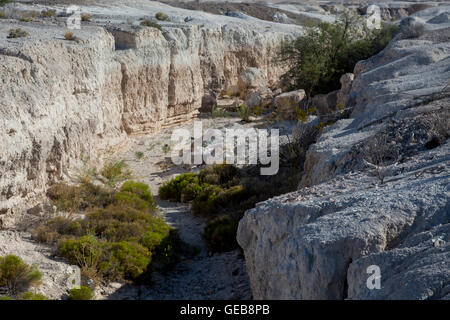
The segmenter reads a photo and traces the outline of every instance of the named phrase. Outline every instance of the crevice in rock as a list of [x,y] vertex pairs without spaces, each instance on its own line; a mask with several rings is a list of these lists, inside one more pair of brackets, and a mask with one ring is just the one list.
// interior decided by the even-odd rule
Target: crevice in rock
[[349,267],[352,262],[352,258],[351,257],[346,265],[345,271],[346,269],[345,275],[343,287],[343,291],[342,298],[344,300],[348,298],[348,273]]

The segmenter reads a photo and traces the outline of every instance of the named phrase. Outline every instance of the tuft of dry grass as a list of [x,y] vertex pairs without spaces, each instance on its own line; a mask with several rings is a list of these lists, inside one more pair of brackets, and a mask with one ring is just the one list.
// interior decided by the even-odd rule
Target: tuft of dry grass
[[85,22],[89,22],[91,20],[91,16],[90,15],[86,13],[82,13],[81,16],[81,21]]
[[8,34],[7,38],[15,38],[26,37],[30,34],[24,30],[20,28],[16,28],[18,29],[10,29],[9,32],[9,36]]
[[72,41],[76,39],[76,38],[73,32],[69,30],[67,30],[66,32],[65,30],[64,36],[65,40]]
[[49,10],[45,10],[41,11],[40,16],[43,18],[48,18],[55,17],[56,15],[56,10],[48,9]]

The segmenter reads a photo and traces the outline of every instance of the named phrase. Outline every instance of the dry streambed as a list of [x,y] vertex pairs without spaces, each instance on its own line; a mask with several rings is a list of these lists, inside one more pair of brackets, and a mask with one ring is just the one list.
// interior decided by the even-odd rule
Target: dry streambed
[[[202,237],[204,221],[192,214],[188,205],[181,203],[163,201],[156,197],[158,207],[166,222],[178,230],[181,239],[188,244],[196,248],[198,253],[192,257],[183,257],[174,269],[166,273],[154,272],[152,286],[124,285],[113,283],[101,290],[102,298],[113,299],[252,299],[249,280],[245,266],[245,261],[238,250],[222,253],[210,254]],[[175,166],[170,163],[170,153],[165,145],[169,144],[173,128],[169,128],[153,135],[135,137],[128,150],[116,156],[120,159],[125,159],[135,174],[135,179],[143,182],[149,185],[154,195],[157,195],[159,186],[177,174],[188,172],[189,168],[185,166]],[[215,119],[202,119],[203,128],[222,128],[230,126],[241,121],[237,118],[217,118]],[[192,131],[193,122],[178,126]],[[251,123],[244,126],[249,127],[256,125]],[[200,169],[193,167],[194,171]]]

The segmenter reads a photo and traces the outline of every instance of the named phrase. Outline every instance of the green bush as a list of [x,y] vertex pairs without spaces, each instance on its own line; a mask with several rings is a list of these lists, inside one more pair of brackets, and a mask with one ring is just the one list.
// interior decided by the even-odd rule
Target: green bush
[[156,248],[155,252],[154,257],[155,262],[165,270],[171,269],[179,262],[184,245],[179,236],[176,230],[171,229],[169,233],[165,236]]
[[42,18],[46,18],[55,17],[56,15],[56,10],[52,9],[47,9],[49,10],[45,10],[41,11],[40,15]]
[[57,241],[61,238],[61,235],[81,236],[85,234],[85,226],[83,221],[78,219],[77,220],[73,220],[69,218],[57,217],[48,221],[44,224],[37,227],[34,232],[34,236],[37,241],[47,243],[53,243]]
[[131,178],[133,174],[129,168],[128,164],[126,164],[124,160],[119,161],[113,161],[106,163],[102,169],[101,168],[100,174],[106,179],[105,184],[111,188],[115,188],[120,183]]
[[155,14],[155,18],[158,20],[163,21],[170,21],[170,19],[168,15],[164,13],[160,12],[158,12]]
[[25,292],[20,296],[20,300],[49,300],[49,298],[42,294],[38,294],[30,292]]
[[[79,210],[85,212],[84,219],[74,219],[59,217],[51,220],[37,228],[34,232],[34,236],[40,241],[51,243],[58,242],[58,248],[61,255],[65,257],[72,263],[80,266],[84,278],[96,280],[106,279],[120,281],[126,279],[138,280],[143,275],[150,275],[148,267],[153,257],[165,257],[159,259],[159,264],[172,267],[179,257],[175,239],[172,235],[172,229],[162,218],[155,215],[156,209],[156,203],[148,185],[134,181],[126,181],[117,192],[115,188],[108,189],[92,184],[90,179],[82,179],[83,184],[71,186],[64,184],[58,184],[49,189],[48,195],[60,208],[71,211]],[[115,185],[128,174],[123,174],[124,167],[119,163],[113,163],[104,167],[102,175]],[[92,171],[92,176],[96,175],[96,171]]]
[[[126,279],[135,279],[145,272],[147,267],[151,260],[151,256],[156,254],[166,247],[166,238],[170,237],[171,228],[162,218],[154,216],[144,211],[137,209],[126,203],[121,203],[91,211],[86,216],[86,220],[82,225],[84,234],[90,234],[77,238],[65,238],[60,243],[60,251],[70,262],[80,266],[83,274],[90,274],[92,279],[98,277],[116,280]],[[146,199],[145,192],[142,196]]]
[[165,182],[159,189],[158,193],[161,199],[166,200],[170,200],[181,201],[182,190],[186,187],[191,183],[198,184],[198,178],[197,174],[193,173],[187,173],[179,175],[175,178]]
[[381,30],[368,30],[361,18],[344,12],[334,24],[323,22],[316,27],[310,28],[303,35],[292,41],[283,42],[277,57],[280,62],[291,66],[285,77],[293,81],[295,89],[304,88],[309,97],[319,93],[327,93],[340,88],[340,78],[344,73],[352,72],[357,61],[369,58],[383,49],[393,37],[397,28],[391,25],[384,25]]
[[81,267],[81,271],[85,274],[88,274],[94,278],[98,273],[102,271],[102,264],[105,258],[105,252],[107,248],[107,244],[106,241],[98,240],[94,235],[87,235],[79,238],[70,238],[62,240],[59,245],[59,250],[62,255],[68,259],[70,263],[75,264]]
[[211,251],[216,252],[222,252],[234,250],[238,245],[236,240],[236,236],[238,223],[234,220],[226,218],[221,219],[213,220],[206,225],[204,231],[204,238],[209,247]]
[[141,199],[147,202],[148,203],[150,208],[155,209],[156,207],[156,203],[148,185],[141,182],[131,181],[126,181],[122,186],[120,190],[122,191],[120,192],[129,192],[137,195]]
[[16,294],[22,290],[30,287],[39,285],[41,281],[42,274],[36,266],[31,266],[25,263],[20,257],[13,255],[8,255],[4,257],[0,257],[0,287],[4,287],[8,292],[12,294]]
[[92,291],[89,287],[82,286],[79,288],[75,288],[70,290],[69,293],[69,300],[92,300],[94,297],[94,295]]
[[0,301],[10,301],[15,300],[7,296],[0,296]]
[[144,157],[144,153],[142,151],[139,151],[135,152],[135,157],[139,160],[140,160]]
[[182,189],[181,194],[181,202],[189,202],[196,198],[201,192],[202,191],[202,187],[200,184],[196,183],[191,183]]
[[17,29],[10,29],[7,38],[14,38],[27,37],[29,35],[28,32],[20,28],[15,28]]
[[132,241],[109,242],[99,240],[92,236],[75,239],[69,239],[63,240],[60,249],[61,253],[72,263],[79,265],[81,267],[83,275],[90,278],[101,278],[118,281],[125,279],[134,279],[145,272],[151,260],[151,254],[148,249],[136,242]]
[[251,110],[245,104],[241,104],[238,109],[237,112],[238,112],[238,116],[240,117],[242,121],[247,122],[249,122],[249,118],[251,114]]
[[193,213],[202,216],[209,216],[218,214],[217,202],[216,202],[218,194],[221,192],[221,187],[214,185],[208,185],[204,184],[202,190],[192,202],[192,209]]
[[6,4],[11,2],[11,0],[0,0],[0,6],[4,6]]
[[217,184],[227,184],[234,179],[239,177],[239,170],[236,166],[228,164],[215,164],[217,165],[210,166],[202,170],[199,174],[199,178],[202,183]]
[[157,23],[153,21],[146,19],[145,19],[140,22],[141,27],[142,26],[146,26],[158,29],[158,30],[162,31],[162,26]]
[[149,251],[138,243],[123,241],[111,244],[108,252],[109,256],[104,266],[105,271],[108,275],[108,278],[115,279],[119,279],[123,278],[128,279],[135,279],[143,273],[145,272],[151,260],[151,256]]
[[148,202],[140,198],[137,194],[130,192],[120,191],[122,192],[119,192],[114,195],[114,199],[116,203],[128,204],[131,207],[138,210],[143,211],[147,211],[151,208],[150,207]]

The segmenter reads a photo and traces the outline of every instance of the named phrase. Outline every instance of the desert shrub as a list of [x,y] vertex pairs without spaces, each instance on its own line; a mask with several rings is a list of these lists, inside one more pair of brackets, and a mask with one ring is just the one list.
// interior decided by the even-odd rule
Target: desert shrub
[[69,30],[68,30],[66,31],[65,31],[64,35],[64,39],[70,41],[72,41],[76,39],[75,35],[73,34],[75,33]]
[[217,184],[217,185],[222,184],[227,184],[233,181],[237,177],[239,176],[239,170],[236,166],[229,164],[215,164],[204,169],[198,174],[199,178],[202,183]]
[[102,267],[108,278],[117,280],[123,279],[121,278],[132,279],[136,278],[145,272],[151,260],[150,251],[138,243],[122,241],[120,242],[112,243],[109,245],[108,256]]
[[62,240],[59,244],[59,252],[70,261],[70,263],[80,266],[82,272],[90,277],[94,278],[98,275],[98,271],[101,271],[105,268],[102,266],[105,256],[105,250],[107,246],[106,241],[102,241],[91,235],[87,235],[79,238],[71,238]]
[[20,257],[13,255],[8,255],[4,257],[0,257],[0,287],[4,287],[8,292],[12,294],[16,294],[22,290],[30,287],[39,285],[41,281],[42,274],[36,266],[31,266],[25,263]]
[[113,204],[105,208],[92,211],[86,215],[85,228],[84,232],[90,234],[75,238],[62,239],[60,243],[60,251],[70,262],[80,266],[84,275],[88,274],[90,278],[104,278],[113,280],[134,279],[145,273],[153,255],[157,255],[161,252],[170,257],[169,261],[175,261],[173,250],[177,247],[171,241],[167,242],[170,237],[171,228],[162,218],[154,216],[144,211],[138,210],[127,204]]
[[236,236],[238,223],[234,220],[226,218],[222,218],[220,219],[212,220],[205,226],[204,233],[204,238],[211,251],[217,252],[221,252],[228,251],[235,249],[238,245],[236,240]]
[[169,144],[165,144],[162,146],[162,150],[164,154],[167,154],[171,149],[170,145]]
[[10,29],[7,38],[15,38],[26,37],[30,34],[24,30],[20,28],[15,28],[17,29]]
[[135,241],[140,243],[152,251],[170,231],[170,227],[166,224],[162,218],[153,216],[147,213],[125,206],[110,206],[105,209],[101,209],[92,212],[87,215],[88,225],[97,237],[105,239],[109,241]]
[[140,160],[144,157],[144,153],[142,151],[139,151],[135,152],[135,155],[136,159]]
[[30,292],[26,292],[19,296],[20,300],[49,300],[49,298],[42,294]]
[[60,239],[62,235],[80,236],[85,233],[85,226],[83,221],[79,219],[75,220],[68,218],[60,217],[56,217],[39,226],[34,230],[33,235],[36,240],[40,242],[49,243],[55,243]]
[[229,182],[239,175],[239,170],[236,166],[229,164],[217,164],[212,166],[213,172],[219,175],[219,180],[220,184],[224,184]]
[[103,207],[112,202],[112,193],[101,186],[90,183],[86,183],[79,185],[71,185],[61,182],[50,187],[47,191],[47,195],[55,206],[61,211],[74,212],[94,207]]
[[141,199],[147,202],[151,208],[155,209],[156,207],[156,203],[148,185],[141,182],[132,181],[128,181],[123,184],[121,188],[121,192],[129,192],[136,195]]
[[92,300],[94,297],[94,295],[92,291],[89,287],[82,286],[79,288],[74,288],[69,291],[69,300]]
[[249,118],[251,114],[251,112],[249,108],[244,104],[241,104],[237,110],[238,114],[238,116],[243,120],[241,121],[249,122]]
[[170,19],[168,15],[164,13],[160,12],[158,12],[155,14],[155,18],[160,21],[170,21]]
[[394,164],[399,158],[398,150],[392,146],[389,140],[387,135],[381,133],[366,141],[362,149],[363,159],[368,166],[372,168],[376,176],[380,181],[381,184],[383,184],[386,177],[389,176],[390,172],[389,166]]
[[322,22],[317,27],[307,28],[305,34],[292,41],[282,42],[277,58],[279,62],[289,65],[290,70],[283,76],[294,83],[294,88],[303,88],[309,97],[319,93],[327,93],[340,88],[340,78],[342,74],[352,71],[357,61],[366,59],[382,50],[394,35],[396,27],[384,24],[381,30],[368,30],[360,19],[356,16],[345,13],[333,24]]
[[88,22],[91,20],[91,16],[90,15],[86,13],[82,13],[81,16],[81,21]]
[[430,113],[424,120],[428,125],[431,131],[435,133],[439,139],[444,141],[450,137],[450,121],[447,120],[450,118],[450,109],[445,107],[438,111]]
[[162,31],[162,26],[157,23],[153,21],[146,19],[145,19],[140,22],[141,27],[142,26],[145,26],[155,28],[161,31]]
[[[103,279],[120,281],[124,279],[130,279],[135,280],[145,274],[150,275],[148,266],[153,257],[161,256],[164,265],[171,266],[178,260],[179,256],[175,238],[171,235],[172,229],[162,218],[155,215],[156,203],[148,185],[135,181],[125,181],[119,190],[111,189],[95,185],[90,182],[85,182],[79,185],[58,184],[50,188],[48,192],[49,197],[64,210],[80,210],[85,212],[83,219],[76,219],[60,217],[55,218],[40,226],[34,232],[35,239],[49,243],[57,242],[60,255],[65,257],[72,263],[80,266],[84,278],[99,281]],[[120,163],[115,162],[103,169],[103,175],[114,186],[125,177],[123,167]]]
[[105,184],[110,187],[114,188],[119,184],[124,181],[129,179],[132,177],[132,173],[125,161],[121,160],[122,161],[112,161],[105,164],[99,173],[106,179]]
[[131,192],[122,191],[115,194],[114,197],[115,202],[125,204],[137,210],[144,211],[148,211],[150,207],[148,202],[140,198],[138,195]]
[[167,235],[160,240],[159,244],[155,248],[154,256],[154,260],[157,265],[164,270],[170,270],[179,262],[183,248],[185,245],[180,238],[176,230],[171,229]]
[[[189,202],[196,198],[200,193],[202,191],[202,187],[200,184],[196,183],[191,183],[184,187],[181,191],[181,197],[180,201],[184,203]],[[218,181],[218,177],[216,174],[217,178],[217,183]]]
[[52,9],[48,9],[46,10],[42,10],[40,14],[40,15],[42,18],[46,18],[55,17],[56,15],[56,10]]
[[242,201],[246,199],[248,195],[246,190],[245,189],[242,185],[238,185],[223,189],[217,194],[216,199],[216,204],[223,207],[225,206],[229,206],[233,204],[238,204]]
[[194,173],[186,173],[180,175],[175,178],[165,182],[159,188],[158,193],[161,199],[166,200],[172,200],[181,201],[181,194],[183,189],[192,183],[198,184],[198,176]]
[[202,171],[200,174],[200,177],[203,183],[216,185],[220,185],[220,177],[217,173],[211,172],[212,173]]
[[19,20],[23,22],[32,22],[33,20],[33,18],[31,16],[24,14]]
[[229,112],[226,110],[222,108],[218,108],[216,103],[212,106],[211,113],[212,118],[225,118],[230,116]]
[[202,216],[209,216],[217,214],[217,205],[218,205],[217,201],[217,197],[221,190],[220,186],[213,185],[209,185],[205,184],[202,189],[197,196],[192,202],[192,209],[193,213]]

